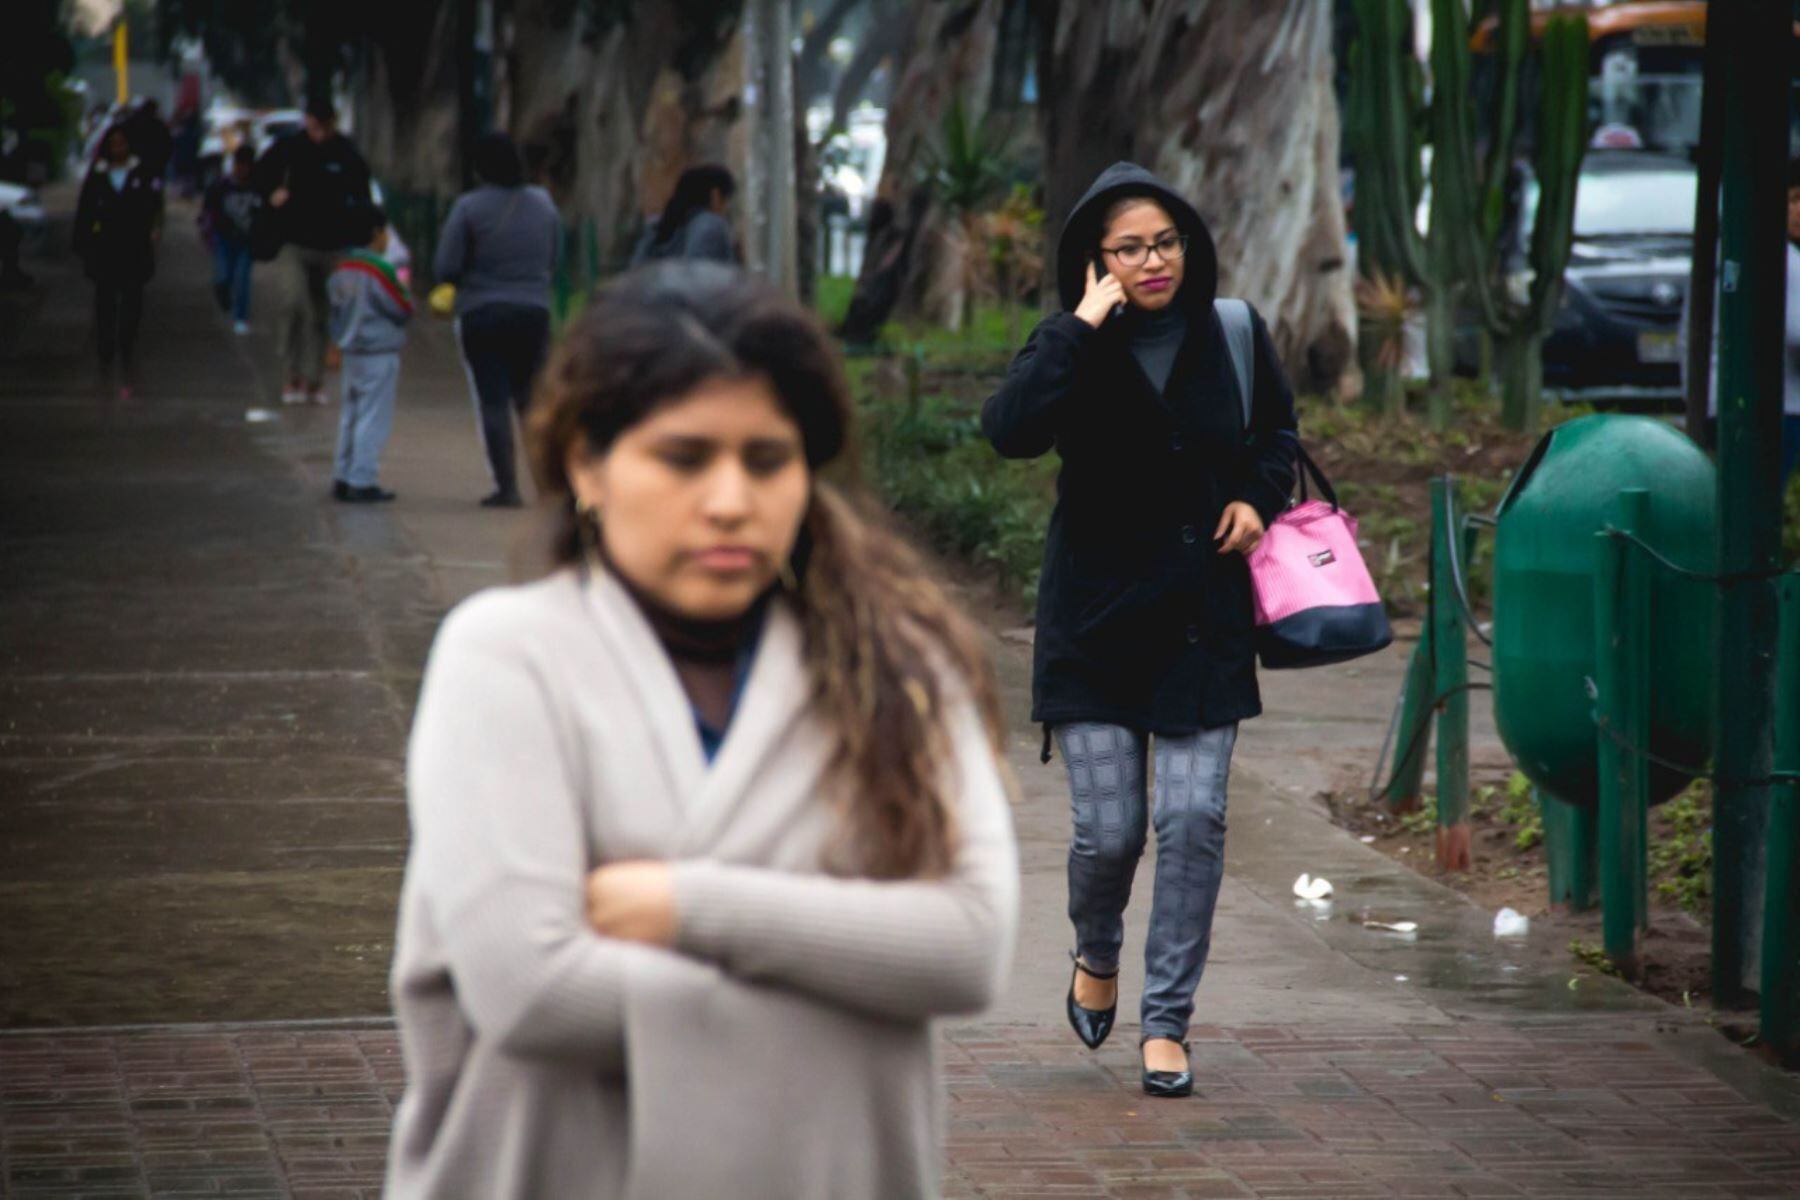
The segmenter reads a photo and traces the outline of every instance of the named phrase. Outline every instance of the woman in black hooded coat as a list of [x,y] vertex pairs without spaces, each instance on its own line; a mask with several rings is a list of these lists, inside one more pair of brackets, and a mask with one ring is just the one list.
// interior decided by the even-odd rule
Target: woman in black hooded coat
[[[1105,1039],[1114,1021],[1124,908],[1150,823],[1156,828],[1158,852],[1142,1007],[1144,1087],[1151,1095],[1187,1095],[1193,1087],[1184,1046],[1223,870],[1226,784],[1238,723],[1261,712],[1254,662],[1253,609],[1246,557],[1287,502],[1295,480],[1297,428],[1290,389],[1261,318],[1245,305],[1234,310],[1249,325],[1251,403],[1244,402],[1216,298],[1217,262],[1213,240],[1195,209],[1154,174],[1121,162],[1103,172],[1070,214],[1059,241],[1057,275],[1064,311],[1041,322],[982,411],[983,430],[1003,457],[1059,456],[1058,500],[1048,529],[1037,610],[1033,717],[1058,744],[1070,778],[1075,826],[1069,860],[1070,911],[1077,942],[1067,1012],[1077,1034],[1092,1048]],[[1155,754],[1155,803],[1146,795],[1147,759]]]

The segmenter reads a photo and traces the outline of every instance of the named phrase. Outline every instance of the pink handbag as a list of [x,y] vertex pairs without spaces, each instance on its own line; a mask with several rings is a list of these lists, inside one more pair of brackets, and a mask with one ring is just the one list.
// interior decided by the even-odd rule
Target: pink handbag
[[[1357,522],[1339,507],[1334,489],[1303,449],[1298,449],[1301,499],[1277,518],[1248,559],[1254,593],[1257,646],[1262,666],[1270,669],[1312,667],[1341,662],[1382,650],[1393,641],[1383,603],[1357,545]],[[1322,500],[1307,497],[1308,474],[1317,484]]]

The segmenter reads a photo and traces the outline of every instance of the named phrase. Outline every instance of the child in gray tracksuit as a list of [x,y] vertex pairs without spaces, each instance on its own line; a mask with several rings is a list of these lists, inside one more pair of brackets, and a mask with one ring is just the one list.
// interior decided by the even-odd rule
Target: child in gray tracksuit
[[343,502],[362,503],[394,500],[395,494],[378,486],[379,460],[391,429],[405,328],[414,306],[394,268],[383,255],[390,241],[385,217],[377,208],[369,213],[369,234],[365,248],[353,251],[340,261],[329,278],[332,340],[342,353],[343,400],[335,463],[334,497]]

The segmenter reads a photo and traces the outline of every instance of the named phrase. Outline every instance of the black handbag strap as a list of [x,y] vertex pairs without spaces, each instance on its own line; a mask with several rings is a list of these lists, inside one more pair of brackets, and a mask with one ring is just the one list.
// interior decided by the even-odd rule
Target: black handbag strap
[[1307,453],[1297,439],[1295,445],[1298,467],[1297,475],[1299,488],[1299,500],[1303,503],[1309,500],[1308,475],[1317,486],[1320,495],[1335,511],[1340,507],[1335,490],[1324,473]]

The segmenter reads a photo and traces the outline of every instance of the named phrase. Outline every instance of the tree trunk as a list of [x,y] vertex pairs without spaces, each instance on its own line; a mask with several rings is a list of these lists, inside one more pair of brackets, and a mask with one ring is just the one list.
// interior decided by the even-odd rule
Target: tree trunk
[[1526,329],[1508,335],[1497,347],[1503,373],[1502,424],[1510,430],[1533,433],[1540,427],[1542,412],[1542,355],[1543,335],[1534,329]]
[[352,94],[356,143],[382,186],[388,215],[417,258],[424,278],[428,277],[442,215],[463,184],[465,125],[461,48],[468,36],[474,5],[464,2],[440,5],[396,4],[383,10],[360,47],[362,62]]
[[[803,302],[811,304],[816,292],[821,209],[819,192],[821,143],[814,144],[806,120],[807,111],[826,92],[825,54],[851,12],[860,6],[862,0],[835,0],[806,33],[800,48],[795,52],[793,70],[795,94],[794,117],[794,182],[796,217],[796,260],[798,291]],[[836,130],[834,126],[826,128],[822,138],[829,139]]]
[[[515,0],[507,68],[511,128],[542,179],[551,187],[567,219],[594,228],[602,273],[622,268],[648,208],[659,207],[667,190],[646,201],[648,173],[645,150],[659,87],[664,90],[652,163],[661,163],[674,145],[688,155],[696,145],[722,146],[731,135],[719,131],[736,120],[736,107],[718,99],[718,82],[707,75],[732,49],[730,5],[651,3],[631,4],[628,15],[615,17],[602,8],[559,0]],[[670,103],[687,115],[672,135],[664,118]]]
[[1261,4],[1208,4],[1191,17],[1192,4],[1162,0],[1155,7],[1150,44],[1162,47],[1153,70],[1141,70],[1135,89],[1148,101],[1140,110],[1151,117],[1137,128],[1140,159],[1197,202],[1219,246],[1221,293],[1250,299],[1264,317],[1292,380],[1302,388],[1329,390],[1353,367],[1355,317],[1338,168],[1339,124],[1333,79],[1330,11],[1316,0],[1284,0]]
[[1339,127],[1333,76],[1331,12],[1316,0],[1273,0],[1256,4],[1198,3],[1193,0],[1092,3],[1047,0],[1039,5],[1041,111],[1047,160],[1047,231],[1052,244],[1071,207],[1099,171],[1122,157],[1145,164],[1197,203],[1219,246],[1222,294],[1246,297],[1262,312],[1289,374],[1300,387],[1331,389],[1347,385],[1355,376],[1355,316],[1338,171]]
[[744,16],[744,73],[749,144],[741,188],[746,266],[790,297],[798,297],[794,163],[795,101],[793,81],[792,22],[789,0],[747,0]]
[[1438,274],[1439,284],[1427,290],[1424,316],[1427,360],[1429,367],[1429,425],[1436,432],[1447,432],[1452,420],[1452,396],[1450,383],[1454,370],[1454,300],[1456,289],[1445,274]]
[[943,219],[923,172],[928,148],[936,138],[953,100],[960,100],[969,123],[979,126],[987,111],[1002,0],[917,0],[911,9],[912,23],[896,70],[894,93],[888,107],[886,158],[871,210],[864,262],[842,331],[849,342],[873,342],[882,324],[896,312],[917,312],[930,297],[952,294],[937,278],[937,248],[943,244]]

